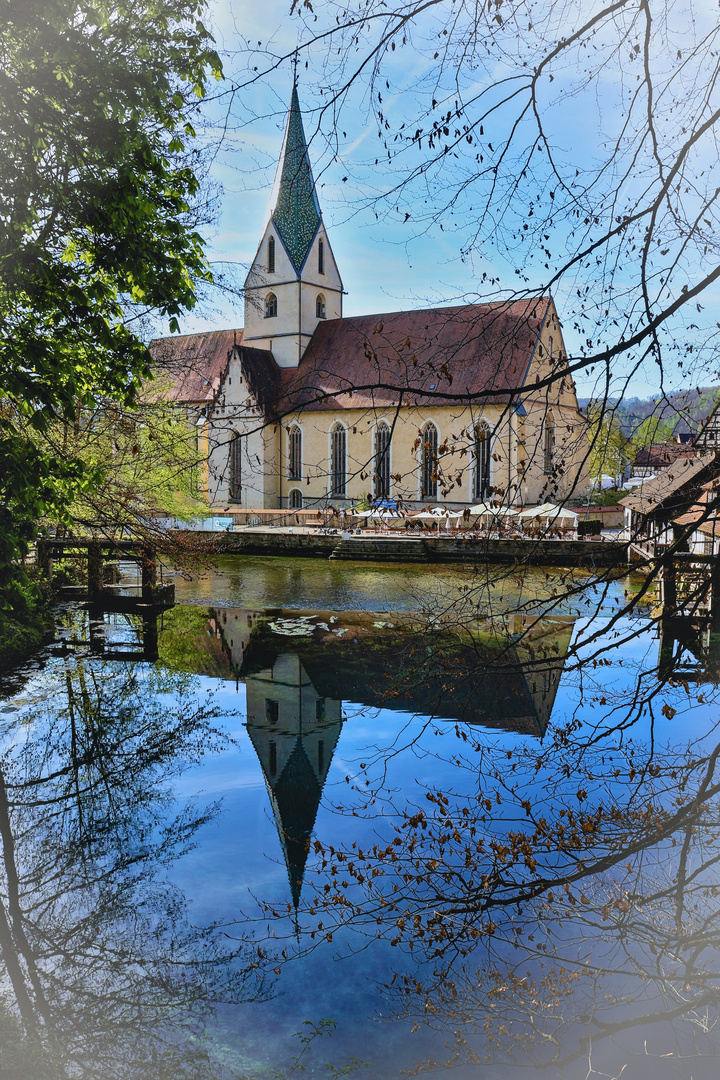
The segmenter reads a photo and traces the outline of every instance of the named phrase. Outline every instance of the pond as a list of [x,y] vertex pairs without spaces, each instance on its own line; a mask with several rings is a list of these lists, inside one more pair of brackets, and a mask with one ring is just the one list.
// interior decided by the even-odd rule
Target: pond
[[419,1074],[506,1078],[527,1070],[566,1080],[588,1076],[663,1077],[715,1075],[720,974],[716,646],[697,625],[680,629],[659,618],[652,593],[628,608],[644,579],[611,574],[602,582],[581,571],[406,566],[237,558],[176,584],[177,605],[156,620],[69,607],[58,612],[55,640],[4,682],[0,825],[3,855],[0,945],[5,973],[0,1019],[3,1077],[251,1077],[360,1075],[370,1079]]

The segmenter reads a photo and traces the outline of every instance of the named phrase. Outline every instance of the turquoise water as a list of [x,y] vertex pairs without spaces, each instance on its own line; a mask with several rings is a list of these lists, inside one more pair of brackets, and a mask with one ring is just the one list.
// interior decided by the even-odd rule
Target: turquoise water
[[[565,1078],[593,1076],[714,1076],[717,949],[715,753],[716,691],[712,682],[659,684],[659,636],[647,613],[611,620],[636,583],[625,577],[607,587],[556,570],[508,580],[506,572],[231,559],[193,581],[176,580],[178,605],[159,620],[157,662],[103,656],[143,652],[143,627],[132,617],[107,615],[92,639],[86,613],[68,610],[59,619],[56,640],[19,674],[3,707],[5,784],[30,945],[17,947],[31,1003],[84,1075],[155,1076],[161,1046],[174,1075],[288,1076],[311,1035],[300,1063],[314,1076],[332,1075],[325,1065],[376,1078],[426,1072],[504,1078],[523,1068]],[[47,1021],[36,996],[46,985]]]

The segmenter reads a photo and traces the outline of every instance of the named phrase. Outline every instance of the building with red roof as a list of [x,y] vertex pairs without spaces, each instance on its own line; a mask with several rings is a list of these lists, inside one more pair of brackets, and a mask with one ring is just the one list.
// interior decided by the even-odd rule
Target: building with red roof
[[245,283],[245,328],[159,339],[152,343],[159,392],[182,406],[198,427],[198,445],[206,466],[207,497],[213,509],[269,509],[323,505],[349,506],[365,495],[413,507],[439,502],[461,509],[480,502],[527,505],[585,495],[588,483],[588,434],[567,362],[561,324],[552,299],[546,296],[347,317],[342,314],[343,285],[317,199],[297,94],[294,87],[277,172],[260,243]]

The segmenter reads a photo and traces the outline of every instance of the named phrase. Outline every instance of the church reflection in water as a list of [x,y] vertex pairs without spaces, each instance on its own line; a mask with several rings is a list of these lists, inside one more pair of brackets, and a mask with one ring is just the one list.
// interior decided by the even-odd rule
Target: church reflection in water
[[246,728],[261,765],[286,864],[293,904],[299,903],[306,861],[323,789],[344,722],[343,701],[542,737],[550,718],[572,632],[573,618],[536,621],[530,629],[521,624],[504,627],[502,639],[465,639],[422,627],[419,619],[399,625],[386,616],[365,613],[218,608],[209,610],[209,631],[226,663],[226,676],[246,683],[247,714]]
[[291,653],[280,653],[271,665],[246,678],[247,706],[247,730],[262,767],[284,855],[294,906],[298,905],[309,845],[323,788],[342,726],[342,702],[319,694],[298,656]]

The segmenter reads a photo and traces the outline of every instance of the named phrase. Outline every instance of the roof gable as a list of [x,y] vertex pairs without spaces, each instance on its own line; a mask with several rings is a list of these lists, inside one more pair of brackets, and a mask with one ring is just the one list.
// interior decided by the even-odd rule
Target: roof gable
[[[223,382],[233,348],[242,341],[243,333],[242,329],[225,330],[155,339],[151,342],[149,347],[153,362],[153,370],[156,382],[160,383],[164,397],[172,401],[185,404],[202,404],[214,400]],[[170,384],[166,390],[164,383]]]

